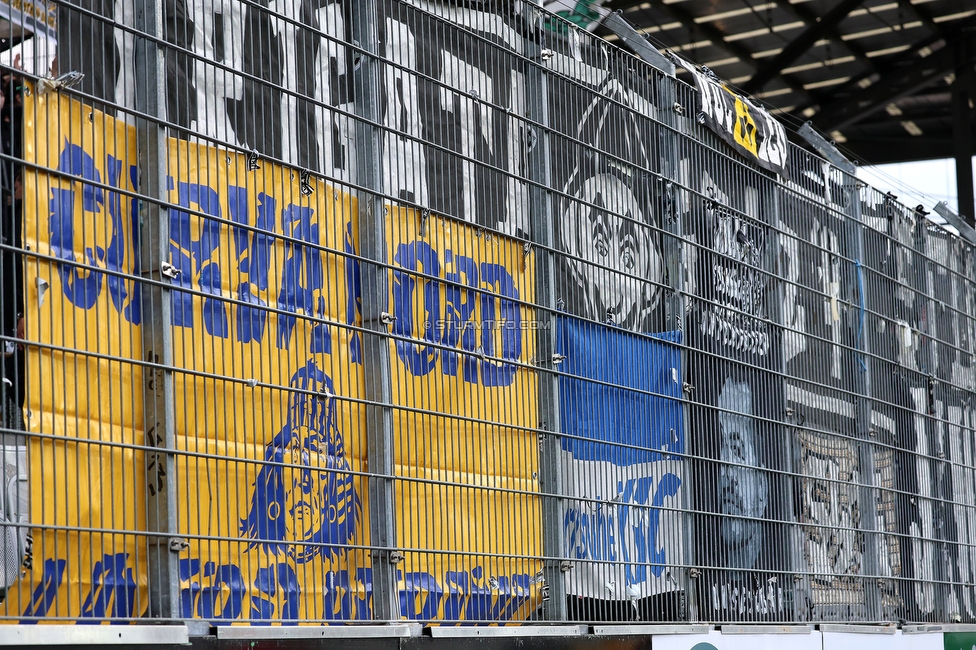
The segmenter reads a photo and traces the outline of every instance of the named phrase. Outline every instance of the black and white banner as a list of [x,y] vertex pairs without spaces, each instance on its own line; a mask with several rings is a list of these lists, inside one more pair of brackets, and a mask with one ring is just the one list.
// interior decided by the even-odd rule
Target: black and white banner
[[788,175],[786,170],[788,158],[788,141],[784,127],[765,110],[733,92],[718,79],[700,72],[695,65],[678,58],[679,64],[693,75],[699,95],[698,119],[742,155],[756,162],[763,168],[784,176]]

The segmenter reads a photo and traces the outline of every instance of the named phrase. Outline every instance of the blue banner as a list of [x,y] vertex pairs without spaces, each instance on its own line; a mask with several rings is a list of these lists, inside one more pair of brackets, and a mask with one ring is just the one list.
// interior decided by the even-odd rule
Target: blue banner
[[569,317],[558,318],[557,350],[567,358],[559,367],[564,374],[559,380],[562,431],[568,435],[562,439],[562,448],[571,453],[576,460],[601,460],[624,466],[661,460],[685,452],[681,403],[682,384],[680,362],[681,331],[648,335],[635,334],[610,325],[606,326]]

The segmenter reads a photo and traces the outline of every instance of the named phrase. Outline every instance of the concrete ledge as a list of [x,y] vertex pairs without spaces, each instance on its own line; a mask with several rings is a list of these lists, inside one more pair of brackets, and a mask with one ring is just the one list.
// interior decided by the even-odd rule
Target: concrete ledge
[[392,625],[341,625],[307,626],[220,626],[216,627],[217,639],[255,640],[266,639],[306,639],[365,638],[382,638],[387,637],[402,638],[420,635],[422,627],[418,624],[396,624]]
[[510,637],[575,637],[582,636],[588,633],[588,626],[582,625],[524,625],[502,627],[498,626],[486,627],[467,626],[463,627],[433,626],[428,628],[430,635],[435,638],[475,638],[482,637],[487,638]]
[[813,627],[809,625],[737,625],[723,625],[720,627],[722,634],[736,635],[747,634],[810,634],[813,632]]
[[964,632],[976,632],[976,625],[972,624],[933,624],[907,624],[902,626],[902,632],[905,634],[916,634]]
[[189,640],[186,625],[149,625],[143,624],[119,625],[41,625],[0,625],[0,646],[91,645],[189,645]]
[[593,625],[592,634],[599,636],[658,635],[681,634],[707,634],[711,628],[707,625],[675,625],[653,624],[635,624],[631,625],[621,624],[613,625]]
[[897,628],[895,625],[876,625],[854,624],[819,624],[818,629],[824,633],[847,633],[870,634],[895,635]]

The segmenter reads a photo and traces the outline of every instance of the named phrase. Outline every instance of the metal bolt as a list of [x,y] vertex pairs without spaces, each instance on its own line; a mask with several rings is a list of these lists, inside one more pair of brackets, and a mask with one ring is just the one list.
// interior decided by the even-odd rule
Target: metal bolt
[[173,279],[177,278],[182,271],[171,264],[167,262],[163,262],[160,267],[160,271],[163,276]]
[[189,548],[189,543],[187,540],[180,538],[171,538],[169,542],[169,550],[173,552],[179,553]]

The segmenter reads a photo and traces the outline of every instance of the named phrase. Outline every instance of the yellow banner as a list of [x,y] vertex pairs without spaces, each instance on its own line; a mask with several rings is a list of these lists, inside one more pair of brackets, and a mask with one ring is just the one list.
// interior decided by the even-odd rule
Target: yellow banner
[[[396,474],[404,479],[396,483],[398,538],[403,549],[418,549],[405,555],[406,592],[416,594],[410,604],[419,618],[491,620],[524,619],[538,605],[536,573],[541,569],[541,509],[538,497],[537,376],[531,368],[536,331],[529,306],[534,302],[534,260],[517,241],[491,237],[476,228],[409,210],[393,210],[387,226],[388,258],[393,268],[390,301],[395,319],[391,347],[394,414]],[[422,589],[425,583],[436,584],[439,577],[443,598],[432,597]],[[481,594],[462,603],[456,594]]]
[[[365,418],[357,248],[357,203],[352,195],[299,172],[207,145],[168,140],[169,261],[179,274],[170,283],[176,442],[175,493],[179,535],[190,543],[178,556],[182,616],[227,621],[360,620],[372,618]],[[30,523],[36,527],[23,579],[9,590],[0,614],[11,617],[84,619],[137,618],[148,610],[148,502],[161,485],[147,485],[143,371],[142,331],[140,247],[136,131],[120,120],[51,93],[28,96],[25,106],[26,160],[57,173],[25,173],[26,316],[30,345],[28,359]],[[396,439],[398,545],[407,558],[399,574],[402,617],[494,620],[519,619],[535,606],[537,561],[503,558],[540,554],[538,501],[528,494],[536,490],[535,379],[522,367],[531,358],[532,333],[521,329],[522,302],[532,298],[533,271],[516,242],[480,239],[474,229],[438,222],[426,239],[417,233],[417,214],[391,209],[392,309],[412,313],[428,304],[421,296],[440,296],[454,324],[470,321],[477,343],[441,323],[429,323],[445,347],[425,374],[422,345],[390,343],[394,391]],[[409,293],[406,270],[428,249],[443,259],[443,269]],[[405,317],[392,327],[397,336],[414,336],[402,329]]]

